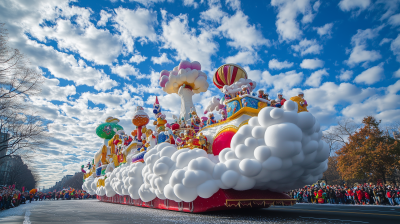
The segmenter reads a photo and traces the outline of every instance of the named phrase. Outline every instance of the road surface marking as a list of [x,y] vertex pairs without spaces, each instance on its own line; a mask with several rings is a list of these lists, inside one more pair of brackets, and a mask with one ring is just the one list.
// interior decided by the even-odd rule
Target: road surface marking
[[348,220],[334,219],[320,218],[310,217],[306,217],[298,216],[301,218],[305,219],[309,219],[322,220],[320,219],[328,220],[332,221],[332,220],[344,222],[348,222],[361,223],[370,223],[368,222],[358,221]]
[[[348,213],[361,214],[366,215],[364,214],[375,215],[394,216],[399,216],[400,218],[400,215],[392,214],[386,214],[374,213],[370,213],[354,212],[339,211],[335,211],[319,210],[314,210],[298,209],[289,209],[291,210],[308,211],[317,211],[324,212],[341,213]],[[287,209],[285,208],[273,208],[268,210],[281,209],[281,210],[283,209]]]
[[30,216],[30,210],[27,210],[25,213],[25,221],[24,219],[23,224],[31,224],[29,216]]

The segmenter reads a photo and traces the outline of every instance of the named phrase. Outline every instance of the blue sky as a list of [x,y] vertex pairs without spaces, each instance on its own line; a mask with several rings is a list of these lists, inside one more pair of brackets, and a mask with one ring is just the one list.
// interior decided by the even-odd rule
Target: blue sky
[[359,121],[366,115],[372,115],[386,123],[399,121],[400,98],[398,94],[400,87],[400,1],[339,0],[335,1],[307,0],[242,1],[236,0],[124,0],[73,1],[67,0],[2,0],[0,4],[0,22],[5,23],[9,34],[9,43],[12,47],[20,49],[37,69],[41,70],[46,78],[42,93],[31,98],[34,109],[51,122],[50,131],[53,137],[48,147],[37,152],[33,165],[42,177],[40,185],[51,186],[64,175],[79,171],[80,165],[87,162],[99,148],[102,141],[94,134],[94,129],[109,116],[119,117],[127,132],[133,130],[131,119],[136,105],[147,107],[149,114],[156,95],[158,96],[168,119],[180,111],[180,99],[178,95],[164,93],[158,84],[159,71],[172,70],[182,60],[199,61],[210,85],[207,92],[193,96],[198,113],[202,111],[212,97],[221,94],[212,83],[213,72],[223,63],[236,63],[244,67],[251,79],[257,82],[257,88],[264,88],[272,97],[281,91],[286,98],[296,95],[298,91],[304,91],[311,110],[326,131],[340,119],[349,118]]

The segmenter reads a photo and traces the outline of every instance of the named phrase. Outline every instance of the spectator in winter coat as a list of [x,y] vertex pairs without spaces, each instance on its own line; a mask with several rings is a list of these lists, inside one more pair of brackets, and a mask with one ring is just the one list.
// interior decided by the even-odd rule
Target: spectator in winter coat
[[398,206],[399,204],[400,206],[400,189],[398,188],[395,189],[396,194],[395,192],[395,198],[394,199]]
[[362,189],[360,189],[356,191],[358,202],[358,204],[362,204],[363,202],[364,193]]
[[299,191],[297,197],[297,202],[302,202],[303,198],[303,192],[301,191]]
[[365,200],[366,202],[366,204],[370,204],[370,198],[371,200],[370,195],[366,190],[364,193]]
[[393,194],[391,190],[390,189],[390,185],[389,188],[386,193],[386,197],[388,198],[390,205],[394,206],[392,205],[394,205],[392,195]]
[[344,203],[342,201],[342,195],[340,191],[338,190],[336,190],[335,195],[336,193],[336,197],[338,200],[339,204],[340,204]]
[[336,195],[333,189],[331,189],[330,192],[330,203],[332,204],[336,204]]
[[317,201],[316,200],[317,190],[314,190],[314,188],[311,192],[311,199],[312,203],[316,203]]

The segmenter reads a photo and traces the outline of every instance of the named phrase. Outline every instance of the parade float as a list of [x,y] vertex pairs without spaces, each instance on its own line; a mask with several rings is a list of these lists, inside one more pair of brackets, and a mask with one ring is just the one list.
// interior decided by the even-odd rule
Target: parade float
[[96,194],[100,201],[154,208],[188,212],[202,212],[229,209],[252,208],[266,208],[272,205],[292,205],[296,202],[283,192],[316,182],[327,168],[329,152],[328,145],[321,140],[322,134],[319,123],[307,109],[307,104],[302,93],[286,102],[280,98],[276,101],[255,93],[256,83],[249,79],[244,69],[234,64],[221,65],[213,75],[213,83],[221,92],[221,97],[211,98],[203,115],[198,114],[192,100],[193,95],[208,91],[207,75],[201,70],[201,63],[183,61],[172,70],[160,72],[159,85],[166,94],[178,94],[181,98],[181,108],[179,116],[175,116],[168,122],[157,97],[153,105],[154,129],[149,128],[150,116],[143,107],[138,105],[131,121],[137,128],[128,133],[120,126],[117,118],[110,117],[96,129],[97,136],[104,139],[104,143],[95,154],[93,161],[82,168],[84,175],[83,189],[91,194]]

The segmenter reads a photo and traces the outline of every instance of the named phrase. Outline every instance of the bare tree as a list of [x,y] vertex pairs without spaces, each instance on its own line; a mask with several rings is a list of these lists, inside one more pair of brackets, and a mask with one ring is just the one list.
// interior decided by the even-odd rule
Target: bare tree
[[79,173],[75,173],[75,175],[68,180],[66,181],[64,185],[68,187],[71,187],[77,190],[81,190],[82,189],[83,181],[83,173],[81,172],[77,172]]
[[329,145],[330,149],[330,154],[334,153],[334,152],[342,147],[346,143],[348,138],[353,134],[355,133],[355,131],[361,127],[361,124],[358,124],[351,119],[345,119],[339,121],[336,126],[334,126],[330,129],[329,130],[324,132],[323,135],[322,139]]
[[33,111],[31,106],[29,97],[40,93],[44,78],[41,72],[31,67],[27,59],[17,49],[13,49],[8,46],[8,33],[4,28],[4,24],[0,24],[0,135],[0,160],[5,158],[14,154],[22,154],[36,149],[46,143],[47,137],[47,125],[44,120]]

